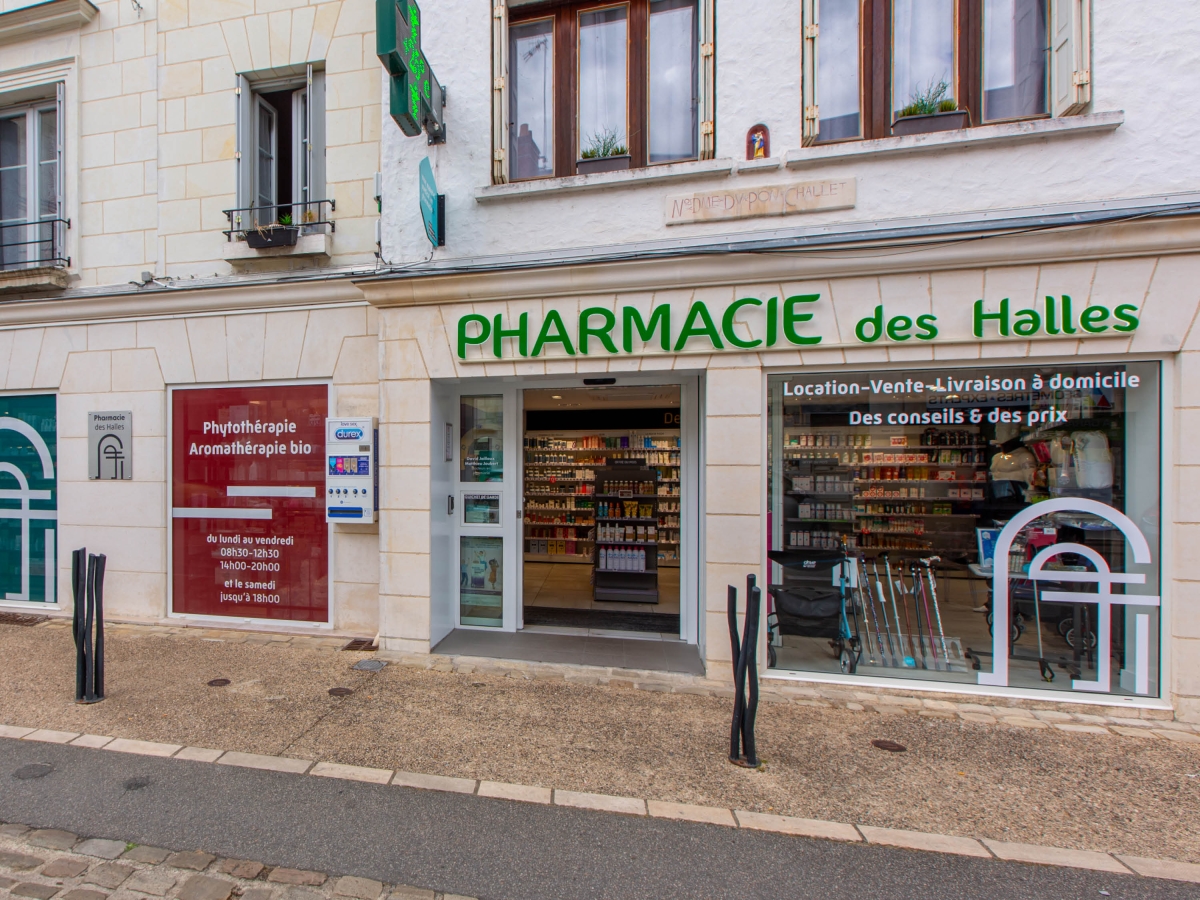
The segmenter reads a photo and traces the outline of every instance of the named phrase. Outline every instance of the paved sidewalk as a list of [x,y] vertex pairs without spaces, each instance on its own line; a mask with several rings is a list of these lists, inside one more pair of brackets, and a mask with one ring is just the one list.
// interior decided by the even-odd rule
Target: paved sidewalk
[[[832,701],[804,695],[802,687],[762,705],[758,739],[767,766],[755,772],[734,768],[724,758],[729,712],[727,700],[698,692],[705,686],[683,682],[663,690],[628,690],[634,679],[614,676],[607,685],[570,683],[556,670],[488,664],[432,660],[433,669],[393,663],[377,675],[350,669],[369,654],[335,652],[333,641],[213,632],[169,633],[169,629],[117,628],[109,633],[109,700],[88,708],[73,704],[73,665],[69,631],[57,627],[0,628],[0,657],[21,662],[0,672],[0,723],[63,732],[84,743],[94,735],[296,759],[586,794],[603,794],[998,841],[1200,862],[1194,835],[1200,825],[1200,753],[1200,736],[1187,724],[1153,719],[1135,720],[1126,734],[1055,709],[1009,710],[1005,717],[889,695],[886,702]],[[908,753],[887,754],[869,745],[877,737],[907,744]],[[348,698],[329,697],[335,685],[354,689]],[[226,687],[208,687],[213,678],[231,679]]]

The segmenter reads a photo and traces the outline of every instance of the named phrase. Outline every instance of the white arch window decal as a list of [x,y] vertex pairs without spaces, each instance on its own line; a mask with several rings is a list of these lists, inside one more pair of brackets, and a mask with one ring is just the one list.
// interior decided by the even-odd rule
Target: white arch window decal
[[[1112,584],[1145,584],[1145,575],[1138,573],[1113,573],[1104,559],[1093,549],[1080,544],[1062,543],[1043,548],[1032,560],[1027,578],[1032,581],[1080,582],[1097,584],[1097,593],[1043,591],[1040,599],[1058,602],[1098,604],[1097,677],[1095,681],[1072,680],[1074,691],[1110,692],[1111,606],[1119,604],[1159,606],[1160,596],[1116,594],[1111,593]],[[1131,519],[1111,506],[1086,498],[1061,498],[1039,502],[1021,511],[1002,530],[996,542],[993,560],[993,672],[978,674],[978,684],[1005,687],[1009,684],[1010,634],[1007,626],[1011,612],[1008,560],[1013,541],[1022,528],[1034,520],[1054,512],[1079,512],[1100,516],[1115,525],[1129,542],[1135,564],[1148,564],[1152,561],[1149,546],[1143,534]],[[1044,571],[1045,562],[1062,553],[1083,555],[1096,568],[1094,572]],[[1146,682],[1148,660],[1140,657],[1137,661],[1138,693]],[[1143,656],[1143,642],[1139,634],[1137,656]]]
[[[9,475],[17,481],[18,489],[0,488],[0,500],[17,500],[21,507],[14,509],[0,509],[0,519],[19,519],[21,532],[21,588],[19,592],[5,592],[5,600],[30,602],[31,536],[31,521],[36,520],[57,520],[56,510],[37,510],[30,508],[31,501],[49,501],[53,499],[52,490],[31,490],[27,477],[14,463],[0,461],[0,475]],[[41,436],[29,423],[13,417],[0,417],[0,430],[11,430],[27,438],[39,456],[44,480],[54,479],[55,471],[49,448]],[[55,529],[47,528],[45,538],[45,603],[55,603],[54,583],[57,560],[55,549]]]

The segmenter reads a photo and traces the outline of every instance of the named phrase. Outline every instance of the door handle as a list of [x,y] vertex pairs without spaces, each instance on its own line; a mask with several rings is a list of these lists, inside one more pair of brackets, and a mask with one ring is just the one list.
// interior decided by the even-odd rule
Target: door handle
[[454,499],[453,495],[447,495],[447,515],[453,516],[454,512]]

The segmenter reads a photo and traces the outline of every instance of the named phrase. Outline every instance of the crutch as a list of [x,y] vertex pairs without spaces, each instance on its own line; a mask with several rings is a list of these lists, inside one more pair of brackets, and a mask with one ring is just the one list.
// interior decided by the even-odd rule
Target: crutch
[[[895,593],[895,588],[890,569],[890,561],[887,554],[883,554],[891,601],[898,634],[900,647],[903,654],[903,665],[907,668],[916,668],[916,663],[909,651],[910,647],[905,645],[905,632],[901,630],[901,625]],[[908,621],[908,611],[905,605],[905,620]],[[908,626],[908,631],[911,632],[911,626]]]
[[[902,602],[905,606],[907,621],[907,602],[906,595],[912,597],[916,620],[917,646],[914,650],[919,648],[921,668],[928,670],[928,663],[922,627],[921,612],[915,589],[916,579],[913,579],[913,590],[909,589],[904,580],[903,573],[903,561],[898,567],[898,583],[900,588]],[[913,574],[915,577],[915,566]]]
[[938,602],[936,594],[936,584],[933,572],[933,564],[939,561],[940,557],[934,556],[921,560],[926,569],[926,575],[929,582],[930,594],[938,626],[939,635],[943,651],[943,655],[948,671],[950,670],[950,659],[947,646]]
[[875,628],[873,612],[869,607],[869,590],[864,593],[864,583],[862,579],[862,574],[858,559],[854,558],[853,563],[855,570],[855,589],[858,602],[862,608],[865,631],[865,639],[869,662],[875,664],[877,659],[881,659],[881,648],[872,642],[872,632]]
[[1032,580],[1035,609],[1035,623],[1037,632],[1038,660],[1041,677],[1048,683],[1054,680],[1054,672],[1044,656],[1042,630],[1040,618],[1040,601],[1037,580]]
[[912,564],[912,573],[913,581],[919,591],[921,603],[924,609],[926,627],[928,631],[930,640],[929,642],[933,657],[935,670],[940,668],[939,659],[930,611],[927,592],[924,581],[920,574],[915,560]]
[[860,596],[864,601],[864,607],[869,609],[873,628],[875,635],[875,644],[880,665],[885,665],[883,639],[880,629],[879,618],[874,603],[870,586],[869,576],[865,564],[865,558],[855,562],[859,569],[859,584]]
[[877,559],[873,559],[872,566],[878,600],[883,616],[883,620],[887,641],[889,657],[889,665],[895,667],[898,659],[895,648],[893,645],[891,628],[887,614],[887,608],[878,573]]

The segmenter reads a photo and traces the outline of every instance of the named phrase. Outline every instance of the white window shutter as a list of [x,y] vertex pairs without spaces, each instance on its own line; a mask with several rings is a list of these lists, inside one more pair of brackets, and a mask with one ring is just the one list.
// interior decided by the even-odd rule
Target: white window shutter
[[507,0],[493,0],[493,106],[492,110],[493,130],[492,142],[493,152],[492,180],[495,185],[508,182],[509,160],[509,101],[508,84],[509,66],[508,55],[509,49]]
[[818,68],[819,0],[803,0],[802,15],[802,146],[808,146],[814,143],[819,135],[819,105],[817,76]]
[[700,86],[700,120],[699,159],[714,159],[716,152],[715,117],[716,88],[715,71],[716,62],[715,51],[715,0],[699,0],[700,24]]
[[[326,161],[326,77],[324,71],[312,71],[309,92],[308,112],[310,121],[310,143],[311,152],[309,201],[327,200]],[[318,217],[330,214],[330,209],[311,207]]]
[[[236,196],[235,207],[239,209],[250,207],[254,201],[254,181],[253,177],[256,155],[254,141],[255,127],[253,111],[253,96],[249,81],[245,76],[239,75],[237,79],[236,102],[236,129],[237,133],[236,170]],[[232,224],[233,230],[239,230],[243,227],[249,227],[249,219],[244,214],[235,214],[235,220]],[[236,221],[240,216],[245,222]]]
[[[66,219],[64,159],[65,133],[65,84],[59,81],[56,85],[56,169],[55,173],[56,209],[55,217],[61,220]],[[66,248],[67,236],[66,231],[68,227],[59,222],[53,222],[51,226],[53,256],[66,258],[68,267],[71,263]]]
[[1090,20],[1090,0],[1052,0],[1051,83],[1054,116],[1064,116],[1078,114],[1084,110],[1091,101]]

